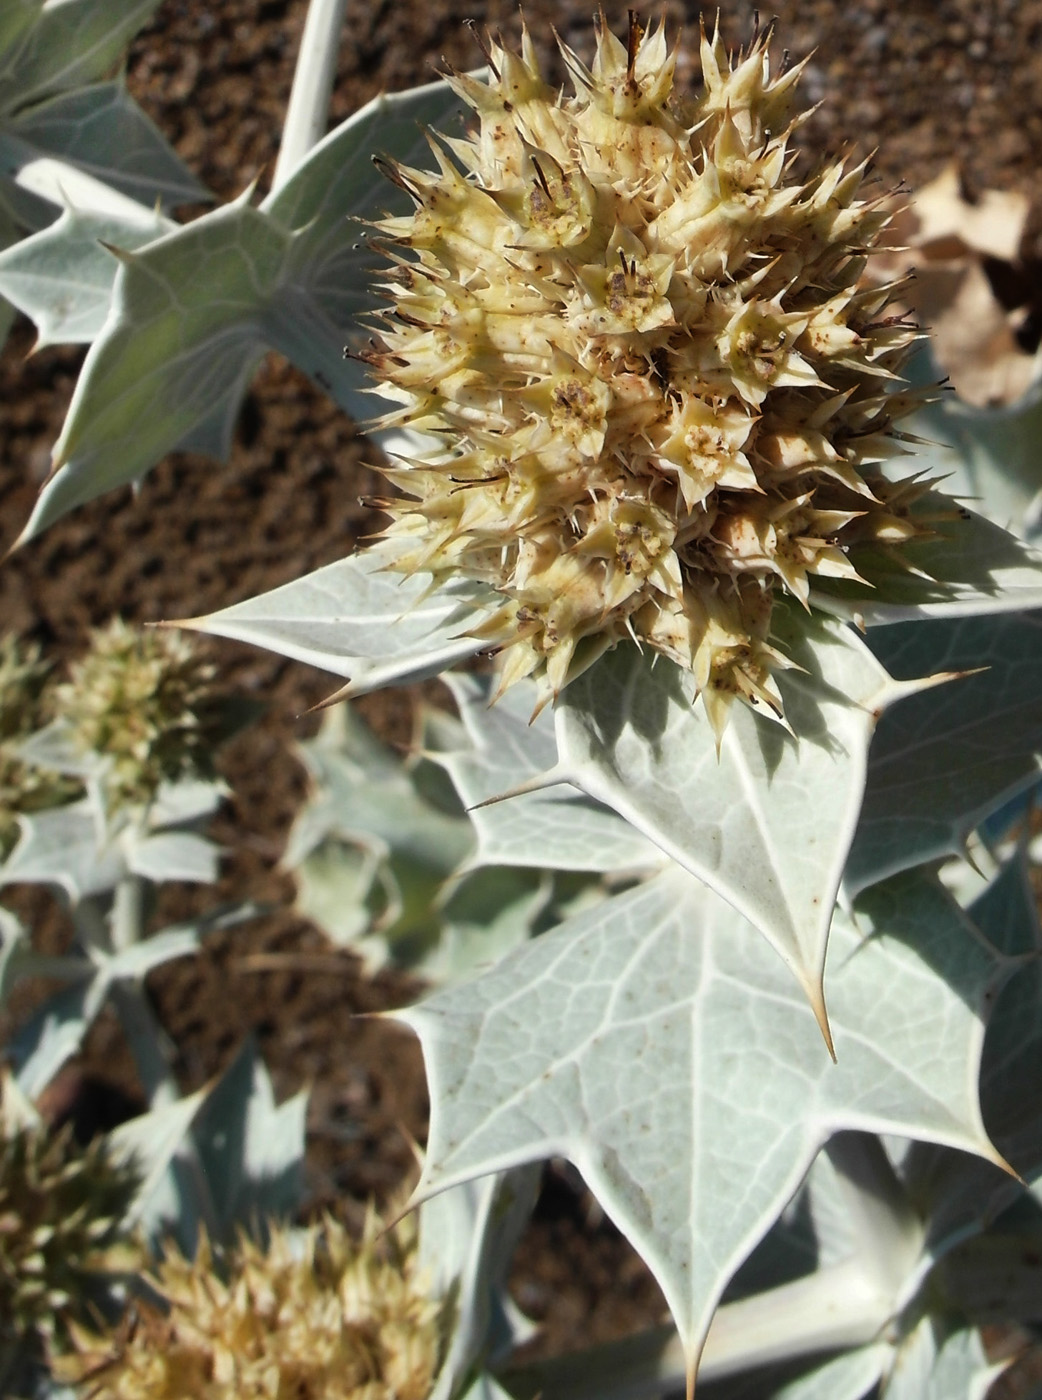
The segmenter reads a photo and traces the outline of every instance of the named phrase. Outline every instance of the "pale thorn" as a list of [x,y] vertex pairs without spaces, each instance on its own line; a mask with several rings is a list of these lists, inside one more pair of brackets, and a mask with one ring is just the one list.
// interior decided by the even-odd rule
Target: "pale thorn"
[[906,698],[948,683],[984,673],[991,669],[988,665],[969,669],[936,672],[926,676],[900,680],[890,677],[881,689],[872,699],[863,703],[860,708],[877,718],[899,700]]
[[466,807],[467,812],[476,811],[516,797],[546,790],[563,784],[572,785],[571,778],[564,766],[559,764],[503,792]]
[[823,973],[819,972],[813,975],[801,969],[793,969],[797,974],[797,978],[801,985],[833,1063],[837,1063],[837,1058],[826,1005],[823,982]]

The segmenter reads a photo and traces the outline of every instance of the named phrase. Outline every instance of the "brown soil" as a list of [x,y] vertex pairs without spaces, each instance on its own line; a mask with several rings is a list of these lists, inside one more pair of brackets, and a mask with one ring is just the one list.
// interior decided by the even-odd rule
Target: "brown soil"
[[[347,1208],[370,1194],[386,1200],[413,1166],[410,1136],[422,1141],[427,1111],[418,1050],[405,1031],[355,1014],[402,1005],[420,990],[400,975],[365,979],[350,956],[330,954],[318,933],[291,914],[292,885],[275,865],[305,784],[291,745],[314,729],[314,719],[297,717],[332,688],[328,677],[230,643],[212,649],[229,683],[267,702],[266,718],[229,746],[222,765],[235,793],[213,828],[229,852],[218,896],[271,900],[280,912],[213,940],[203,956],[162,970],[150,983],[160,1015],[176,1044],[186,1089],[219,1071],[247,1031],[254,1031],[282,1095],[311,1083],[309,1183],[313,1201]],[[81,649],[87,628],[116,612],[140,621],[202,613],[269,588],[342,556],[375,523],[358,501],[376,487],[364,444],[345,417],[285,362],[267,362],[248,395],[229,464],[181,455],[161,463],[134,498],[122,491],[80,510],[0,570],[0,600],[7,629],[41,639],[57,659]],[[803,130],[808,149],[872,151],[882,181],[915,188],[953,157],[961,162],[970,189],[1018,188],[1033,198],[1025,257],[1042,252],[1042,0],[778,0],[778,41],[797,58],[814,49],[802,86],[807,102],[825,101]],[[196,172],[224,200],[271,176],[306,0],[167,0],[129,56],[130,87]],[[555,1173],[519,1257],[515,1288],[523,1308],[547,1325],[547,1345],[559,1349],[621,1333],[663,1315],[658,1289],[567,1173]],[[377,92],[429,80],[433,62],[473,67],[481,57],[448,0],[353,0],[332,113],[339,121]],[[0,444],[0,524],[5,545],[24,523],[71,393],[81,352],[52,350],[25,362],[32,335],[21,326],[0,361],[0,400],[6,405]],[[554,27],[582,52],[590,51],[590,0],[526,0],[528,26],[539,41]],[[82,1070],[133,1092],[115,1028],[105,1023],[92,1038]],[[409,696],[369,699],[362,709],[382,733],[401,739],[408,733]],[[465,14],[516,37],[518,17],[508,0],[477,0]],[[168,919],[211,904],[214,891],[168,890],[161,911]],[[730,0],[721,7],[724,33],[739,42],[750,30],[752,7]],[[20,902],[50,940],[62,932],[39,893]],[[698,11],[672,0],[656,9],[695,35]],[[624,7],[610,4],[609,20],[624,23]]]

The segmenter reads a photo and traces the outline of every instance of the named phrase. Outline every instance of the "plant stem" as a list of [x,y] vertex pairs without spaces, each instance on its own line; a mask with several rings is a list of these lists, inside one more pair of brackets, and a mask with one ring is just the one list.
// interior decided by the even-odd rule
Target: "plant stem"
[[[755,1368],[867,1344],[877,1339],[891,1317],[891,1307],[855,1259],[756,1295],[722,1306],[714,1318],[698,1372],[698,1380],[706,1382],[740,1374]],[[496,1378],[518,1400],[649,1400],[684,1390],[686,1361],[676,1330],[667,1325],[612,1344],[556,1358],[507,1369]]]
[[306,19],[272,186],[273,193],[285,184],[310,150],[324,134],[339,51],[339,38],[345,15],[347,0],[311,0]]
[[142,980],[118,980],[111,987],[110,996],[131,1049],[145,1095],[151,1109],[167,1106],[181,1098],[171,1067],[168,1041],[151,1007]]
[[877,1340],[893,1314],[893,1298],[855,1258],[783,1285],[721,1307],[713,1320],[698,1375],[707,1381],[770,1363],[790,1361],[818,1353],[861,1346]]
[[[115,979],[109,991],[133,1056],[150,1108],[158,1108],[175,1102],[181,1095],[170,1067],[171,1053],[169,1043],[153,1011],[146,992],[143,977]],[[115,955],[143,942],[146,894],[146,883],[142,876],[130,873],[121,878],[115,889],[110,918],[111,943]]]
[[879,1291],[891,1297],[895,1313],[904,1304],[906,1291],[916,1288],[920,1274],[916,1263],[928,1264],[928,1256],[924,1252],[924,1229],[878,1137],[872,1133],[850,1130],[833,1135],[825,1149],[836,1171],[847,1226],[855,1240],[855,1253],[866,1276],[874,1279]]
[[143,877],[129,873],[121,877],[114,892],[110,921],[112,951],[117,954],[141,942],[144,935],[144,912],[145,890]]

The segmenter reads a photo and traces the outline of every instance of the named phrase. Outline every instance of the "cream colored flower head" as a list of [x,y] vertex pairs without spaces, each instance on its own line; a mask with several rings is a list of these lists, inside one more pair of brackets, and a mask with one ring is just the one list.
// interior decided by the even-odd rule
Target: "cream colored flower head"
[[500,655],[501,689],[529,674],[552,696],[607,648],[628,637],[691,670],[718,737],[735,697],[781,717],[781,698],[772,673],[787,661],[771,644],[772,606],[786,594],[808,607],[816,581],[858,579],[859,546],[892,553],[928,529],[911,511],[924,485],[890,485],[876,464],[899,450],[892,423],[916,403],[893,384],[916,330],[885,311],[890,289],[864,289],[858,281],[887,217],[880,201],[858,198],[864,169],[834,162],[801,183],[790,175],[791,98],[801,67],[772,74],[766,34],[732,57],[719,36],[701,38],[702,92],[689,101],[674,89],[677,49],[669,49],[662,24],[645,33],[633,20],[626,43],[609,33],[601,16],[592,68],[562,45],[574,92],[566,97],[545,82],[527,34],[518,54],[490,42],[487,83],[456,74],[448,80],[478,118],[465,139],[431,138],[437,174],[385,163],[386,173],[413,198],[415,211],[377,224],[393,263],[380,343],[366,354],[394,407],[380,422],[437,434],[445,449],[430,460],[404,461],[387,473],[408,499],[390,502],[398,569],[485,582],[503,601],[480,634]]
[[276,1230],[266,1251],[244,1239],[219,1273],[212,1249],[204,1238],[193,1262],[170,1249],[151,1280],[167,1309],[140,1302],[117,1336],[106,1338],[77,1329],[75,1352],[53,1363],[57,1376],[94,1400],[298,1400],[427,1400],[439,1362],[440,1310],[417,1274],[413,1228],[409,1223],[381,1237],[376,1216],[371,1216],[360,1245],[334,1220],[295,1235]]

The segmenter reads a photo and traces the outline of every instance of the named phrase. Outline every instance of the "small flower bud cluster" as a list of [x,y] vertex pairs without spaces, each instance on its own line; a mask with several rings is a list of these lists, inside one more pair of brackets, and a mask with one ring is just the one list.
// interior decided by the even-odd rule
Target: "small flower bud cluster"
[[924,483],[891,484],[877,463],[904,450],[892,426],[917,400],[892,389],[916,329],[884,310],[894,288],[863,288],[859,279],[887,216],[881,202],[857,198],[864,169],[833,162],[800,184],[790,176],[791,97],[801,66],[772,75],[766,34],[732,58],[718,35],[701,39],[702,93],[690,102],[673,90],[676,61],[661,26],[644,33],[634,19],[625,44],[608,32],[601,18],[592,68],[562,45],[575,93],[565,98],[544,80],[527,34],[519,54],[489,43],[489,84],[458,74],[448,80],[477,116],[476,130],[464,139],[432,138],[437,174],[385,162],[388,176],[412,197],[415,211],[376,224],[392,262],[380,341],[367,352],[381,395],[398,405],[380,420],[441,436],[445,451],[391,468],[387,476],[411,499],[390,501],[398,569],[486,582],[503,601],[478,634],[500,653],[501,687],[532,674],[552,696],[604,650],[629,637],[690,669],[719,737],[735,697],[781,717],[781,698],[772,672],[788,663],[770,641],[773,602],[784,594],[809,607],[812,587],[831,580],[871,581],[873,562],[932,532],[914,509]]
[[169,1250],[151,1281],[167,1310],[140,1301],[118,1335],[108,1339],[76,1329],[76,1351],[54,1362],[56,1376],[97,1400],[264,1400],[292,1396],[296,1400],[427,1400],[439,1361],[439,1307],[425,1292],[416,1271],[414,1244],[400,1228],[378,1239],[377,1220],[371,1216],[360,1245],[333,1219],[297,1234],[275,1230],[266,1251],[244,1239],[220,1272],[211,1246],[204,1238],[193,1262]]
[[139,630],[118,619],[94,633],[88,652],[70,668],[69,680],[55,688],[54,711],[68,724],[71,741],[84,754],[96,753],[109,761],[104,785],[109,803],[113,808],[148,804],[162,783],[211,772],[211,754],[221,727],[221,713],[213,691],[214,667],[200,656],[194,643],[182,633],[164,630]]

